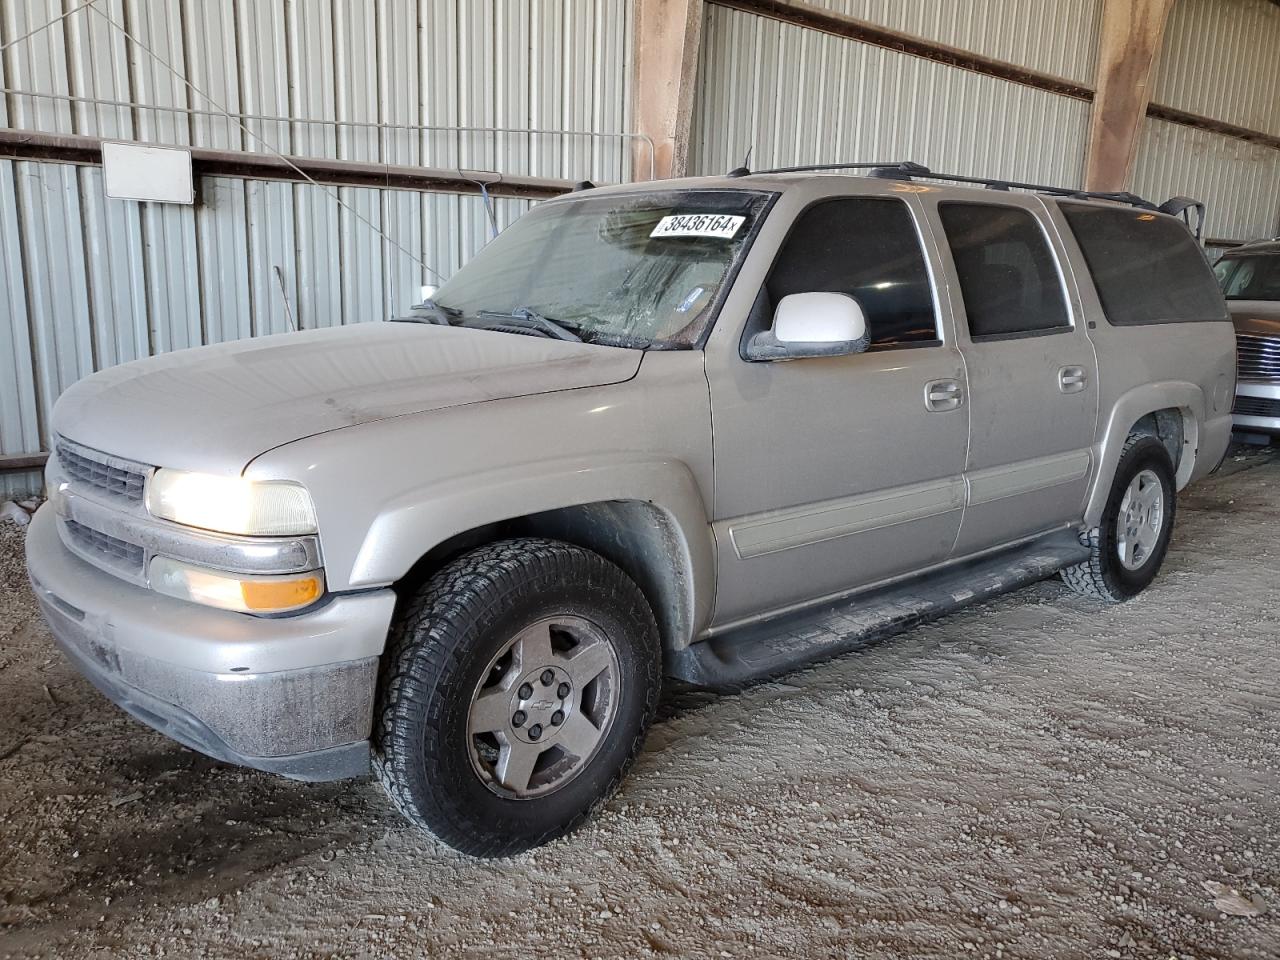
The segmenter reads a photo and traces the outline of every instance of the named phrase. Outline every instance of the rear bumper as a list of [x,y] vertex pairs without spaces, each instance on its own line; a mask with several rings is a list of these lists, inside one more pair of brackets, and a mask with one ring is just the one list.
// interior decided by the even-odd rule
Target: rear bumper
[[1280,434],[1280,383],[1268,383],[1241,381],[1237,385],[1235,405],[1233,411],[1233,425],[1238,429],[1255,432]]
[[314,611],[296,617],[260,618],[181,602],[125,583],[75,557],[59,540],[52,512],[46,507],[35,515],[27,535],[27,567],[38,600],[56,642],[76,668],[106,696],[136,718],[181,743],[218,759],[303,780],[328,780],[367,774],[378,659],[395,603],[390,590],[334,598]]

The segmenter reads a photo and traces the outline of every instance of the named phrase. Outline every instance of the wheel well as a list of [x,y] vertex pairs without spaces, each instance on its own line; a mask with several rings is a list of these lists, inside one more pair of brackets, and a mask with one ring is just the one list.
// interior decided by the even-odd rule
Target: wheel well
[[1174,468],[1175,476],[1181,476],[1181,466],[1187,440],[1185,424],[1185,413],[1179,408],[1164,408],[1144,415],[1129,429],[1128,436],[1151,436],[1161,441],[1169,454]]
[[593,550],[621,568],[636,582],[652,608],[665,649],[677,649],[687,645],[692,633],[692,597],[693,581],[688,550],[677,524],[667,512],[647,501],[621,500],[576,505],[495,522],[462,532],[429,549],[395,586],[402,600],[454,558],[488,542],[522,536],[548,537]]

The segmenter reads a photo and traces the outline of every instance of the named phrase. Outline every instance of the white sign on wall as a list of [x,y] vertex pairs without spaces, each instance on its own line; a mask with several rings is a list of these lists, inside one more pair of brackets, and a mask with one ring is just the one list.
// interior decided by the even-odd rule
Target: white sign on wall
[[108,198],[188,204],[194,203],[194,194],[191,151],[183,148],[162,147],[130,142],[103,141],[102,154],[105,193]]

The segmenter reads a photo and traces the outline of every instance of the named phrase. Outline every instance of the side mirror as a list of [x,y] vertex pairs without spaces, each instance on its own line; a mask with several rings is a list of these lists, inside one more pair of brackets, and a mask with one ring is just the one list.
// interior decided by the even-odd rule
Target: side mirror
[[824,292],[789,294],[778,303],[772,329],[755,334],[748,342],[746,352],[748,360],[765,361],[837,356],[860,353],[868,349],[870,338],[863,309],[855,298],[847,294]]

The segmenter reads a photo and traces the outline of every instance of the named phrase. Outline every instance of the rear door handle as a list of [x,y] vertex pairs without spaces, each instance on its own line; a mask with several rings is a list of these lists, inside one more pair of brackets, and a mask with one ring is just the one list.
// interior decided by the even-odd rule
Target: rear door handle
[[1060,369],[1058,377],[1060,392],[1069,393],[1081,392],[1086,388],[1088,381],[1083,368],[1078,366],[1067,366]]
[[944,412],[958,408],[962,404],[963,394],[959,382],[951,379],[942,379],[928,382],[925,387],[925,408],[931,412]]

